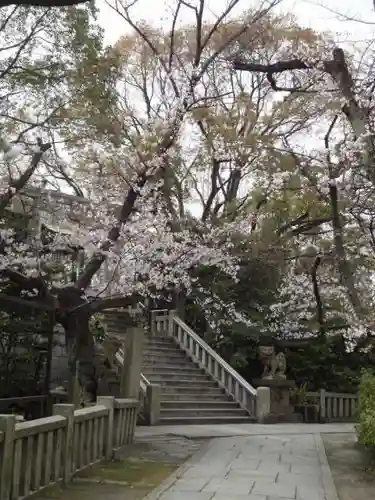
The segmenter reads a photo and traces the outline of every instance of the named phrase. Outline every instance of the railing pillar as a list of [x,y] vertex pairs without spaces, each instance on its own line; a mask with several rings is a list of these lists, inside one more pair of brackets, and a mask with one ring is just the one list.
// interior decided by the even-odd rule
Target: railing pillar
[[156,323],[155,319],[157,315],[158,311],[154,310],[150,312],[150,336],[152,337],[156,336]]
[[125,339],[123,363],[120,387],[120,398],[131,398],[136,399],[138,398],[140,379],[142,370],[143,358],[143,339],[144,333],[142,328],[133,327],[128,329]]
[[65,417],[67,420],[65,431],[65,440],[63,446],[63,474],[62,476],[63,484],[67,484],[73,476],[74,446],[73,440],[74,436],[74,404],[54,404],[53,407],[53,415],[59,415]]
[[108,419],[108,426],[106,430],[105,453],[105,458],[109,461],[112,457],[113,452],[114,418],[114,406],[115,398],[112,396],[99,396],[97,399],[97,404],[105,406],[109,410]]
[[76,409],[80,408],[81,404],[81,389],[79,379],[79,361],[76,361],[74,365],[74,372],[69,374],[68,393],[68,397],[69,403],[72,403]]
[[152,426],[158,424],[160,420],[160,386],[158,385],[151,384],[147,386],[146,393],[146,417],[148,425]]
[[270,387],[257,387],[256,406],[256,417],[258,422],[262,424],[270,413],[271,404]]
[[13,463],[14,447],[14,442],[16,419],[16,415],[0,415],[0,429],[4,434],[4,439],[2,445],[2,455],[0,458],[0,500],[9,500],[10,498],[12,481]]
[[326,417],[326,393],[325,389],[321,389],[319,394],[320,398],[320,417],[323,421]]
[[173,337],[174,329],[174,318],[176,315],[176,310],[170,310],[168,314],[168,336]]

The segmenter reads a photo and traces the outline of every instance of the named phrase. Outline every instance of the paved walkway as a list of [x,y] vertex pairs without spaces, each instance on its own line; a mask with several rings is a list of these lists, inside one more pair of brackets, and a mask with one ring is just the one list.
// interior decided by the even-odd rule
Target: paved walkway
[[284,424],[265,425],[259,424],[244,424],[228,425],[224,424],[210,425],[180,425],[145,427],[141,426],[136,428],[136,435],[142,437],[151,436],[170,435],[180,436],[192,439],[199,438],[206,438],[259,435],[300,434],[343,433],[354,433],[354,424],[347,423],[321,424],[286,423]]
[[[351,432],[354,427],[348,425],[312,426],[304,425],[258,426],[254,424],[241,435],[213,439],[190,461],[160,488],[147,497],[148,500],[320,500],[337,500],[337,496],[323,446],[319,431],[332,432]],[[198,429],[205,426],[187,426],[181,431],[194,437],[205,432],[210,435],[210,428]],[[223,426],[212,426],[211,433],[216,437],[219,431],[225,433]]]

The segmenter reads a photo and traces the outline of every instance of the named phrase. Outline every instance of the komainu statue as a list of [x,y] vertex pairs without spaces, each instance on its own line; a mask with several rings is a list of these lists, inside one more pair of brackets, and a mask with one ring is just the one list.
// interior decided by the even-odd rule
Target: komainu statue
[[286,379],[286,359],[285,354],[281,352],[276,355],[275,352],[274,346],[260,346],[259,349],[260,358],[263,364],[264,368],[262,378],[267,379],[272,379],[277,378],[282,379]]

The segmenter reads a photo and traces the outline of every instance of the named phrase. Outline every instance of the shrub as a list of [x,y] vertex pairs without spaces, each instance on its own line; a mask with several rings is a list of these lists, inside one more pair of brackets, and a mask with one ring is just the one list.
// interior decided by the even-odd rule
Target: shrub
[[107,338],[107,330],[106,326],[104,322],[104,316],[99,314],[94,314],[96,315],[91,316],[89,325],[93,336],[96,342],[101,343]]
[[358,418],[359,422],[357,428],[360,443],[369,447],[375,450],[375,378],[374,374],[368,371],[364,371],[362,374],[359,391],[359,397]]

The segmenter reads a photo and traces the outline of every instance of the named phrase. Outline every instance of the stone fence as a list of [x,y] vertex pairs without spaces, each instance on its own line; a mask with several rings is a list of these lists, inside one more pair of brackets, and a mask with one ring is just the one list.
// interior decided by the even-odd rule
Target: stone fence
[[0,415],[0,500],[16,500],[27,497],[53,484],[69,482],[75,473],[103,460],[112,458],[114,451],[132,442],[135,430],[138,405],[138,401],[133,399],[117,399],[109,397],[99,397],[96,405],[74,411],[74,404],[57,404],[53,406],[53,416],[19,423],[14,415]]
[[316,404],[319,408],[321,420],[327,422],[352,422],[356,420],[356,417],[358,405],[358,394],[351,394],[330,392],[323,390],[316,392],[307,392],[306,397],[307,401]]

